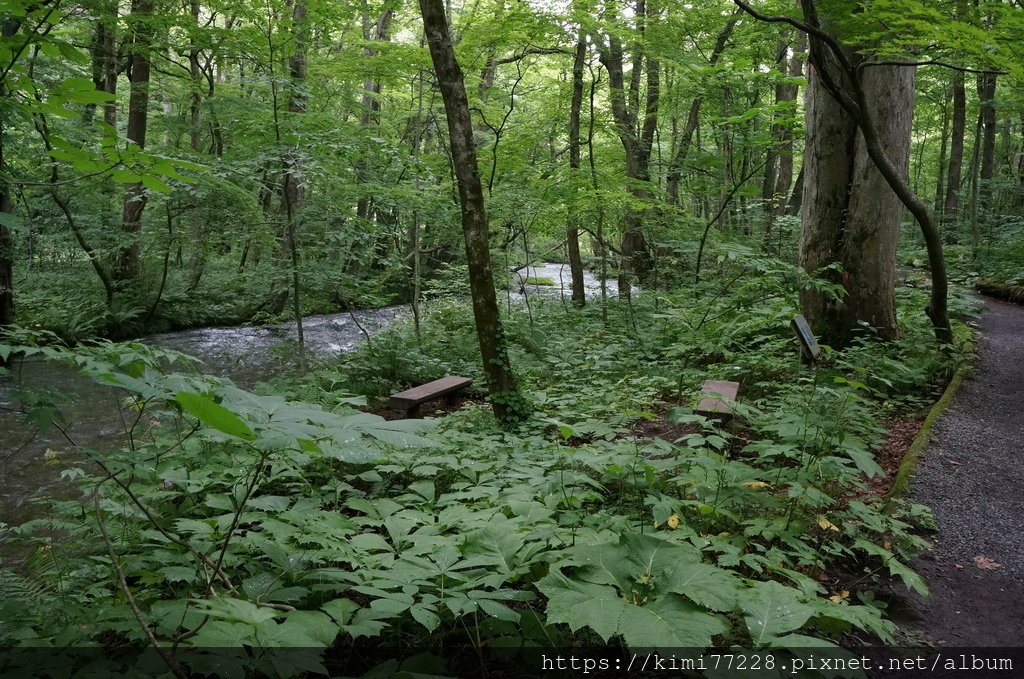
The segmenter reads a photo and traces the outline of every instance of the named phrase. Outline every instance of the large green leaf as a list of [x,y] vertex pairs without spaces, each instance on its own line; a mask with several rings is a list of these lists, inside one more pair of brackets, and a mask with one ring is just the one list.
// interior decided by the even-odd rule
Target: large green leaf
[[736,608],[738,592],[741,586],[740,580],[726,570],[704,563],[683,563],[672,571],[669,587],[671,591],[685,596],[704,607],[721,612],[729,612]]
[[620,630],[619,622],[626,607],[625,601],[620,598],[614,588],[595,584],[571,580],[555,569],[537,583],[537,587],[548,599],[546,613],[549,623],[566,623],[574,632],[585,626],[589,627],[606,642]]
[[606,642],[613,636],[620,634],[631,647],[683,647],[702,648],[711,645],[713,636],[725,633],[729,627],[723,619],[707,612],[696,605],[672,594],[658,598],[643,606],[637,606],[619,597],[614,588],[570,579],[560,572],[554,571],[537,583],[538,587],[548,598],[547,621],[567,623],[574,632],[585,626],[590,628]]
[[745,615],[745,621],[752,640],[756,646],[760,646],[770,643],[775,638],[796,630],[805,624],[814,611],[800,600],[801,594],[799,590],[786,586],[774,581],[754,582],[749,588],[739,591],[739,604]]
[[175,399],[185,411],[192,415],[205,425],[233,437],[248,440],[252,440],[255,436],[251,429],[240,417],[223,406],[203,396],[187,392],[180,392],[176,394]]

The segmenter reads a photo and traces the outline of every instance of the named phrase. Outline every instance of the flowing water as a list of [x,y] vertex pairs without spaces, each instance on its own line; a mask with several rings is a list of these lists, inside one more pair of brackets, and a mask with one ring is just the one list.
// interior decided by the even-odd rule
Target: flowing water
[[[17,525],[38,515],[32,498],[66,497],[71,489],[60,476],[62,464],[48,458],[47,451],[70,449],[69,437],[76,445],[97,448],[120,444],[124,436],[117,391],[78,376],[72,369],[53,363],[29,360],[14,366],[15,378],[0,375],[0,524]],[[293,322],[265,326],[208,327],[144,337],[146,343],[182,352],[201,360],[201,371],[228,378],[244,388],[276,376],[294,374],[296,331]],[[368,334],[373,334],[410,315],[405,306],[306,317],[303,322],[305,346],[311,358],[327,359],[354,350]],[[508,304],[521,303],[537,297],[570,298],[571,289],[568,265],[545,264],[517,271],[513,287],[504,297]],[[28,391],[45,393],[63,403],[61,409],[67,417],[63,432],[53,427],[41,432],[17,413]],[[584,279],[588,297],[600,296],[600,282],[588,272]],[[555,286],[526,284],[527,279],[549,279]],[[614,280],[607,281],[607,294],[613,297],[617,291]]]

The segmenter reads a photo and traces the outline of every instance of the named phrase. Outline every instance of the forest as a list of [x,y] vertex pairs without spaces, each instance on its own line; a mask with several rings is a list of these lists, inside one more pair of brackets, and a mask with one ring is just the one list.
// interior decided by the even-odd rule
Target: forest
[[[935,519],[907,490],[944,389],[960,384],[976,359],[979,294],[1024,304],[1024,5],[1018,0],[356,0],[2,0],[0,14],[0,641],[0,672],[47,664],[55,671],[178,676],[542,676],[535,651],[598,648],[628,658],[635,649],[747,649],[773,659],[767,677],[810,650],[856,658],[859,648],[921,646],[923,636],[897,612],[930,588],[914,564],[929,548]],[[390,396],[450,375],[473,383],[411,417]],[[699,407],[706,379],[738,384],[724,415]],[[791,324],[799,315],[821,347],[803,350]],[[30,649],[80,650],[43,656]]]

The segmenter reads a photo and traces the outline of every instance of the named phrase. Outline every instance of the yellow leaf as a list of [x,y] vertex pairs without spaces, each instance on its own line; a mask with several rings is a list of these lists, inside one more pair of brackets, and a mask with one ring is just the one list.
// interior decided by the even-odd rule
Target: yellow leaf
[[842,591],[830,597],[830,600],[835,603],[841,603],[849,597],[850,593],[848,590],[842,590]]
[[819,517],[818,522],[819,527],[825,530],[829,530],[837,532],[839,531],[839,528],[832,523],[827,519],[823,517]]
[[673,529],[677,528],[680,522],[678,515],[674,514],[667,519],[667,525]]
[[769,485],[768,483],[761,481],[747,481],[742,484],[745,486],[756,489],[761,488],[768,487]]

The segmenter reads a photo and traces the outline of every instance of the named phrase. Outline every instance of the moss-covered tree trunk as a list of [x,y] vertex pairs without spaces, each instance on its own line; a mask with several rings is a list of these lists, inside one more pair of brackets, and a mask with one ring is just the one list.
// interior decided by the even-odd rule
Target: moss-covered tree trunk
[[490,255],[488,227],[483,194],[473,139],[473,131],[462,69],[456,59],[442,0],[419,0],[426,38],[445,108],[449,133],[453,168],[457,180],[475,324],[488,388],[495,416],[506,422],[522,414],[522,407],[507,353],[502,325],[499,316]]

